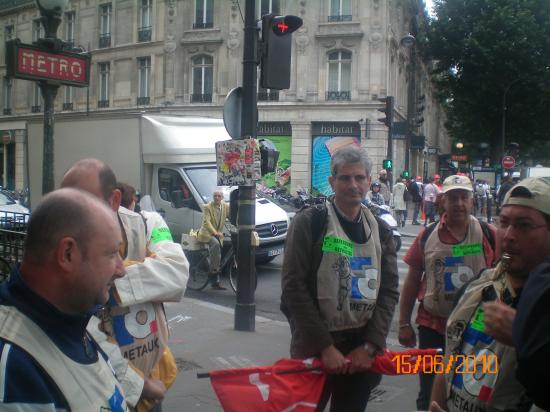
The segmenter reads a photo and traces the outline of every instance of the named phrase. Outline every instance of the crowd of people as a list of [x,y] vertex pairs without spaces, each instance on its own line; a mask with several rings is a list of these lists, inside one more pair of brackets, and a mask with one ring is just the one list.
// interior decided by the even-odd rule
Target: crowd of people
[[[506,178],[497,194],[499,209],[498,227],[474,216],[476,197],[478,207],[489,208],[488,196],[483,197],[485,182],[472,183],[466,175],[452,175],[442,180],[436,175],[423,185],[417,179],[400,179],[391,190],[385,169],[373,183],[371,175],[372,163],[364,149],[345,147],[332,154],[329,182],[335,195],[322,204],[299,211],[289,227],[283,262],[281,308],[291,327],[290,356],[301,359],[319,357],[328,376],[316,410],[347,411],[365,411],[371,391],[380,383],[381,376],[368,370],[376,356],[384,352],[394,313],[398,307],[398,338],[402,346],[443,349],[448,367],[439,373],[419,374],[418,410],[459,412],[463,411],[532,412],[550,410],[550,397],[547,392],[550,310],[550,180],[532,177],[512,184]],[[136,210],[137,195],[134,188],[118,181],[110,167],[97,159],[84,159],[74,164],[64,175],[59,189],[45,196],[30,216],[23,261],[0,288],[0,410],[60,410],[161,411],[164,396],[177,377],[177,368],[168,343],[169,332],[163,302],[179,302],[185,290],[189,266],[180,245],[173,242],[169,229],[159,213]],[[396,251],[390,227],[362,204],[365,198],[394,206],[400,225],[404,226],[409,202],[414,203],[412,223],[416,222],[423,203],[425,217],[424,226],[403,259],[410,266],[400,291]],[[198,239],[212,249],[213,286],[219,285],[219,248],[228,211],[221,191],[215,191],[205,213]],[[475,366],[493,362],[490,372]],[[419,306],[413,321],[415,303]]]

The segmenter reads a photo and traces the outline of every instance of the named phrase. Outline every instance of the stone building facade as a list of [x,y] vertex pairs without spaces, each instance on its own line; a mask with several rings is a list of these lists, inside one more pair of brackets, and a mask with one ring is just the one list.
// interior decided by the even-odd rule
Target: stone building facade
[[[322,189],[327,157],[340,144],[353,141],[367,148],[377,171],[387,155],[388,129],[378,121],[382,104],[379,100],[389,96],[395,97],[394,121],[410,122],[416,135],[425,137],[425,144],[418,149],[407,150],[406,139],[393,140],[394,173],[398,174],[407,167],[413,175],[432,175],[437,169],[437,156],[427,153],[449,153],[450,144],[443,128],[444,119],[429,80],[427,68],[414,49],[402,47],[400,41],[410,31],[411,11],[418,7],[419,0],[256,0],[258,17],[265,13],[298,15],[305,24],[293,34],[291,86],[282,91],[258,89],[259,133],[287,146],[287,165],[291,174],[291,190],[301,187]],[[93,55],[89,88],[60,87],[56,102],[56,117],[84,118],[88,113],[155,112],[164,114],[221,117],[225,98],[231,89],[242,84],[243,20],[245,1],[229,0],[70,0],[57,35],[79,50],[88,50]],[[20,188],[25,186],[25,122],[43,115],[42,101],[35,82],[5,78],[4,42],[15,37],[28,44],[43,35],[38,20],[39,14],[32,0],[0,0],[0,74],[3,78],[1,93],[0,126],[2,133],[3,185]],[[425,120],[416,126],[419,115]]]

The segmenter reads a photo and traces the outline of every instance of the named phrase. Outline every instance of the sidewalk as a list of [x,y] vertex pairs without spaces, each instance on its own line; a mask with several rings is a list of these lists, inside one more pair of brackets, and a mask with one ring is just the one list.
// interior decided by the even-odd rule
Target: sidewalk
[[[234,317],[232,309],[194,299],[184,298],[183,302],[166,305],[166,310],[172,332],[170,346],[176,358],[180,372],[177,380],[169,391],[163,405],[163,412],[174,412],[185,411],[218,412],[222,410],[208,379],[197,379],[196,372],[207,372],[211,370],[246,367],[256,365],[269,365],[281,358],[289,356],[290,329],[286,322],[276,321],[256,316],[255,332],[242,332],[234,330]],[[369,412],[413,411],[418,385],[416,376],[407,376],[393,377],[383,377],[381,384],[372,392],[368,407]],[[395,318],[387,341],[389,350],[403,350],[396,341]]]
[[233,310],[198,300],[185,298],[182,302],[165,305],[172,333],[170,346],[181,370],[177,380],[168,393],[163,405],[164,412],[189,411],[213,412],[222,410],[208,379],[196,379],[197,372],[207,372],[214,369],[223,369],[245,367],[255,365],[268,365],[283,357],[288,357],[290,334],[289,325],[285,322],[276,321],[256,316],[255,332],[247,332],[235,331]]

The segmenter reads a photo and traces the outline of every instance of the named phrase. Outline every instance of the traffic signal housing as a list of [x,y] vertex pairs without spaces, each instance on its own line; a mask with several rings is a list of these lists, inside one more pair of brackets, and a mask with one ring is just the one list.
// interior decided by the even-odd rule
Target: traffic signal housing
[[384,169],[388,171],[392,171],[393,167],[393,163],[391,159],[384,159],[383,162],[383,169]]
[[377,120],[383,123],[389,128],[390,128],[393,122],[394,97],[392,96],[388,96],[384,99],[380,99],[378,100],[384,103],[384,107],[380,109],[376,109],[379,111],[385,114],[385,117],[381,118]]
[[290,34],[302,26],[302,19],[296,16],[280,16],[269,14],[262,17],[261,63],[260,84],[262,88],[279,90],[290,88],[291,47],[292,43],[292,36]]

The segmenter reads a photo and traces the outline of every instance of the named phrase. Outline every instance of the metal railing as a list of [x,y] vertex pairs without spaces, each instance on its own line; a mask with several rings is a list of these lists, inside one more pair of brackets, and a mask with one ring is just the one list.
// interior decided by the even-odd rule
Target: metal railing
[[191,97],[191,102],[196,103],[208,103],[212,102],[212,94],[192,94]]
[[341,101],[345,100],[347,101],[351,100],[351,95],[350,91],[328,91],[326,94],[326,100],[334,100]]
[[99,100],[98,103],[98,108],[108,108],[109,106],[109,100]]
[[195,22],[197,23],[193,23],[193,29],[201,29],[212,28],[213,26],[213,22]]
[[8,277],[11,268],[22,262],[24,253],[24,249],[27,232],[27,227],[30,215],[26,213],[5,212],[1,211],[0,214],[0,261],[0,281],[4,280]]
[[106,48],[110,47],[111,43],[111,35],[109,34],[101,34],[99,38],[99,48]]
[[348,21],[352,21],[352,15],[330,15],[332,16],[328,16],[328,22],[337,22]]
[[137,104],[138,106],[149,105],[150,103],[150,97],[137,97]]
[[41,112],[41,106],[39,105],[35,105],[31,107],[31,112],[33,113],[37,113]]
[[257,100],[260,101],[278,101],[279,99],[279,91],[272,91],[268,92],[258,92],[257,95]]
[[11,115],[12,113],[12,109],[10,108],[4,108],[3,110],[3,114],[6,115]]
[[138,29],[138,42],[146,42],[151,41],[152,34],[152,30],[151,26],[147,26],[149,27],[142,27]]
[[73,109],[73,103],[63,103],[62,110],[67,111],[72,111]]

